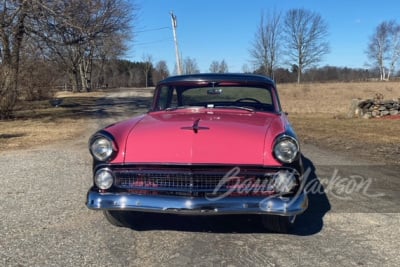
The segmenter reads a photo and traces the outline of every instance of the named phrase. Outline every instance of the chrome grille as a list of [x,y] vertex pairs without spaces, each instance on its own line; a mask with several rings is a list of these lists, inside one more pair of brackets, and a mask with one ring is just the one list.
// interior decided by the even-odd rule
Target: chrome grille
[[[193,191],[212,192],[223,178],[225,174],[199,173],[189,173],[185,172],[173,173],[148,172],[126,171],[119,171],[115,173],[116,177],[116,181],[115,185],[120,188],[129,189],[138,189],[164,191],[166,190],[181,191]],[[224,183],[224,187],[235,184],[235,181],[228,181]]]
[[198,168],[183,168],[178,167],[162,168],[115,168],[113,171],[115,178],[114,189],[143,194],[147,193],[184,195],[197,196],[202,194],[213,193],[216,188],[218,194],[225,192],[236,186],[244,181],[257,181],[260,183],[268,184],[274,176],[280,170],[276,169],[252,169],[240,168],[240,173],[234,176],[236,178],[221,180],[230,177],[226,175],[233,169],[225,168],[210,168],[206,169]]

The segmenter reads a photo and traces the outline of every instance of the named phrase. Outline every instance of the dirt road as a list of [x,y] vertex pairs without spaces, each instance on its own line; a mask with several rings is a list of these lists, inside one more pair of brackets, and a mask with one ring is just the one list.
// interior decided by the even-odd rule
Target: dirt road
[[397,266],[400,261],[399,248],[400,226],[400,167],[372,165],[368,162],[331,153],[310,144],[304,145],[303,150],[309,172],[309,183],[305,184],[310,193],[310,206],[306,213],[298,217],[293,234],[284,235],[265,232],[256,216],[195,217],[164,215],[140,215],[133,229],[112,227],[103,217],[102,213],[88,210],[85,206],[85,195],[91,183],[91,161],[87,148],[87,139],[97,129],[107,124],[145,110],[149,100],[126,93],[113,95],[100,101],[98,110],[93,113],[93,120],[87,126],[86,134],[75,141],[64,142],[24,151],[8,151],[0,154],[0,180],[3,188],[0,194],[0,266],[305,266]]

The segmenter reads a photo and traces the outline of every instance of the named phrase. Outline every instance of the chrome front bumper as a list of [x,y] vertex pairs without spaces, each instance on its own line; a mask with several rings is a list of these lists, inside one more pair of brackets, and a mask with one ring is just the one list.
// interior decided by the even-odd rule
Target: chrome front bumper
[[100,193],[91,189],[87,196],[87,200],[86,204],[89,209],[98,210],[119,210],[147,212],[185,214],[202,214],[206,215],[219,214],[267,214],[287,216],[293,216],[301,213],[308,207],[308,199],[306,193],[301,193],[292,198],[274,197],[269,198],[265,197],[227,197],[217,200],[211,200],[204,198],[198,198],[171,196],[143,195],[138,195],[123,193]]

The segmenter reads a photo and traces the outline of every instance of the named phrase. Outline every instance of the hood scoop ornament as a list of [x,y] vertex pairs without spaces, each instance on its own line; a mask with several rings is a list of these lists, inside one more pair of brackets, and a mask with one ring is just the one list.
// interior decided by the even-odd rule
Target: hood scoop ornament
[[209,127],[205,127],[199,126],[200,120],[201,119],[196,119],[198,120],[195,120],[192,126],[186,127],[181,127],[182,130],[193,130],[193,132],[197,134],[199,130],[207,130],[211,129]]

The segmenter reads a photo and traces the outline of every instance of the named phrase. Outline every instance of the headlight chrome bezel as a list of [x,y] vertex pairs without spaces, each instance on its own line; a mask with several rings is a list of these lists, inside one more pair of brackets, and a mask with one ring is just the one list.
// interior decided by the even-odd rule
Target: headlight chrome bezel
[[94,176],[94,183],[99,189],[106,190],[110,188],[111,188],[114,183],[115,178],[113,172],[107,168],[105,168],[97,170]]
[[285,164],[289,164],[294,162],[298,157],[300,152],[300,147],[298,141],[294,137],[287,135],[282,134],[275,141],[273,147],[273,154],[276,159],[280,162]]
[[91,154],[96,161],[103,162],[108,162],[114,159],[118,151],[118,148],[114,139],[112,135],[107,133],[107,132],[102,131],[102,132],[97,133],[90,138],[89,145],[89,150]]

